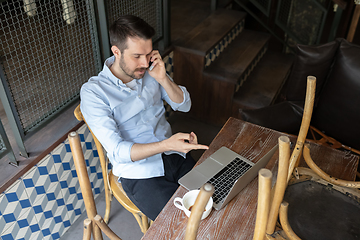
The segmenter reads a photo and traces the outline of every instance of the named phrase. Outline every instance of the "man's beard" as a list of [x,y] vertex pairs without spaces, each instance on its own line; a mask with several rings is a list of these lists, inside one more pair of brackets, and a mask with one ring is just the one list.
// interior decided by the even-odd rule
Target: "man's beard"
[[[125,74],[133,79],[139,79],[143,78],[146,72],[146,68],[137,68],[133,71],[132,71],[127,67],[122,54],[119,65],[122,70]],[[142,74],[136,74],[137,71],[144,71],[144,73]]]

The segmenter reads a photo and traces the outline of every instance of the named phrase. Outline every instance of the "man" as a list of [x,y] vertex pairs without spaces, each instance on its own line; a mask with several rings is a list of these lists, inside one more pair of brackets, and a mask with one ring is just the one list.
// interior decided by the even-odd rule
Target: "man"
[[[127,195],[138,208],[153,221],[179,186],[177,181],[194,166],[195,162],[188,153],[191,149],[207,149],[207,146],[198,144],[196,134],[178,133],[171,136],[171,129],[169,123],[165,120],[163,99],[175,110],[186,112],[190,110],[191,104],[190,96],[185,87],[176,85],[166,73],[164,63],[158,51],[152,49],[152,38],[155,32],[153,28],[140,18],[133,16],[122,16],[112,24],[109,30],[111,49],[114,55],[106,60],[102,71],[82,86],[80,94],[81,98],[81,111],[89,126],[106,150],[113,167],[113,173],[118,176]],[[151,69],[148,62],[152,62]]]

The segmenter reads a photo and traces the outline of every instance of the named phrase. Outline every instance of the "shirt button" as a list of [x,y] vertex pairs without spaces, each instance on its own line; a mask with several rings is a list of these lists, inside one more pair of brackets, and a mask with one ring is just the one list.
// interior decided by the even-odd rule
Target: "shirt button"
[[139,99],[141,96],[142,95],[138,95]]

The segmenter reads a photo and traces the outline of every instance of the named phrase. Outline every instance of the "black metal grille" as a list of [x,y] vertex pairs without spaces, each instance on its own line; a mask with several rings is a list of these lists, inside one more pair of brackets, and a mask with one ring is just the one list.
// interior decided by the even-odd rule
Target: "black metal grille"
[[0,9],[0,60],[7,79],[3,79],[9,87],[21,125],[25,134],[41,124],[46,120],[78,97],[80,86],[101,69],[101,63],[95,22],[95,17],[92,0],[65,0],[59,1],[10,0],[1,2]]
[[153,39],[154,42],[163,37],[163,33],[162,26],[161,6],[162,0],[136,0],[138,1],[132,0],[125,1],[113,0],[106,0],[107,9],[108,13],[108,21],[109,27],[120,15],[134,15],[140,17],[148,23],[156,30],[156,34]]
[[286,32],[292,40],[298,43],[305,44],[309,45],[318,43],[321,33],[321,29],[323,26],[327,12],[328,11],[325,6],[329,6],[329,0],[283,0],[279,2],[277,17],[277,22],[280,27]]

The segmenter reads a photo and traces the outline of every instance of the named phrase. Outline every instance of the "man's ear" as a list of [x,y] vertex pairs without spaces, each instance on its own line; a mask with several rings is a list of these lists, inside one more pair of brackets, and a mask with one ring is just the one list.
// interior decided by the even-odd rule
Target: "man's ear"
[[118,59],[121,57],[121,52],[119,48],[117,46],[113,45],[111,48],[111,50],[114,56]]

